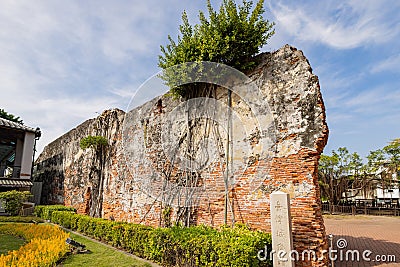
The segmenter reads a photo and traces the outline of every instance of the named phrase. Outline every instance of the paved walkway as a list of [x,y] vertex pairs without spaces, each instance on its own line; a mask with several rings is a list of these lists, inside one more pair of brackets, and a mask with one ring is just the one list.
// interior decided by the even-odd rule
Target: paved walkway
[[[333,216],[326,216],[324,219],[327,234],[333,234],[334,238],[333,242],[337,257],[334,267],[345,266],[380,266],[384,267],[393,266],[400,266],[400,217],[366,216],[344,216],[337,215]],[[355,249],[359,254],[359,262],[357,260]],[[366,259],[370,259],[369,262],[363,259],[363,252]],[[340,257],[342,254],[342,261]],[[367,250],[371,251],[370,254]]]

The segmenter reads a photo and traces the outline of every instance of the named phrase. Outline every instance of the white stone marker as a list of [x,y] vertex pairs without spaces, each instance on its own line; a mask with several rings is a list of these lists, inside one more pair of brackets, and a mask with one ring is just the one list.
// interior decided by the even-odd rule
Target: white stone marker
[[280,191],[276,191],[270,194],[270,202],[271,224],[272,243],[273,255],[273,266],[285,267],[290,266],[290,267],[294,266],[294,262],[291,258],[291,252],[293,249],[292,226],[291,224],[290,205],[290,199],[289,194]]

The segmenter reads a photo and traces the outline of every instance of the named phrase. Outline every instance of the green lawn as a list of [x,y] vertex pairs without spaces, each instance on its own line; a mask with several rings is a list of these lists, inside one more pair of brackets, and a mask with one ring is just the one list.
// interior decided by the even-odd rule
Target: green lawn
[[14,250],[18,250],[25,242],[25,240],[21,239],[21,238],[6,234],[0,234],[0,254],[7,254],[8,251]]
[[71,255],[58,266],[77,266],[104,267],[108,266],[129,267],[150,267],[151,265],[147,263],[139,261],[128,255],[122,252],[116,250],[104,245],[90,240],[75,234],[71,233],[71,238],[76,241],[87,246],[85,247],[92,253],[86,254],[79,254]]

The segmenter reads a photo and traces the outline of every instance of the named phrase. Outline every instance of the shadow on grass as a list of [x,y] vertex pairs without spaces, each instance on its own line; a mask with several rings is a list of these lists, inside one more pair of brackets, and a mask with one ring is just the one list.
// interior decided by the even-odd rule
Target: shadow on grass
[[25,240],[21,238],[12,235],[4,234],[0,234],[0,255],[3,254],[7,255],[8,251],[17,250],[23,245],[25,244]]

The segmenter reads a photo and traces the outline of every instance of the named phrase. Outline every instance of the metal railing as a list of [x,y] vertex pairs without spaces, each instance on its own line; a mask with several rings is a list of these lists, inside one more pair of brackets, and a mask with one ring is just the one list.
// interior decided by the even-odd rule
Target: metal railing
[[364,205],[366,206],[346,205],[332,205],[328,203],[324,203],[323,202],[322,207],[323,212],[333,214],[343,214],[362,215],[366,215],[389,216],[400,216],[400,208],[394,205],[389,207],[381,206],[370,206]]

